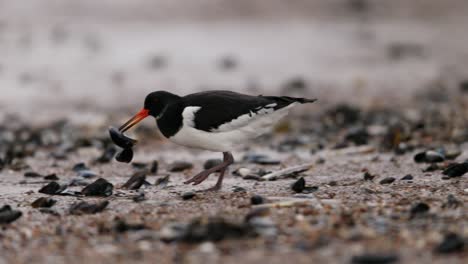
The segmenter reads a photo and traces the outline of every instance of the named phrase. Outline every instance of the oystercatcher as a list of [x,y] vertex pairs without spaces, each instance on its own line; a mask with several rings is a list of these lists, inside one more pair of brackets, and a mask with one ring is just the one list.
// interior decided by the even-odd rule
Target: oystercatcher
[[253,96],[227,91],[208,91],[191,94],[182,97],[165,91],[155,91],[146,96],[143,109],[118,129],[123,133],[148,116],[154,117],[161,133],[171,141],[180,145],[223,153],[224,159],[222,163],[214,167],[201,172],[185,182],[196,185],[202,183],[211,173],[220,172],[216,185],[208,190],[220,190],[224,174],[228,166],[235,161],[230,151],[237,145],[244,144],[249,140],[269,131],[274,124],[287,114],[290,109],[297,104],[312,103],[315,99],[298,98],[285,96]]

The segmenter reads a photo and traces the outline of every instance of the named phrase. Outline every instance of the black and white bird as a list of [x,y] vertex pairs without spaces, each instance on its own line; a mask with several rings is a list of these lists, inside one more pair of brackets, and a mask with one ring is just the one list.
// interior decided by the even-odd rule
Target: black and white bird
[[182,97],[165,91],[155,91],[146,96],[143,108],[136,115],[118,129],[123,133],[146,117],[151,116],[155,118],[160,131],[167,138],[174,143],[185,146],[223,153],[224,158],[223,163],[201,172],[185,182],[197,185],[204,181],[211,173],[220,172],[216,185],[208,190],[217,190],[221,188],[224,174],[228,166],[235,161],[230,151],[238,145],[246,144],[249,140],[259,136],[271,130],[275,123],[285,116],[291,108],[299,104],[312,103],[316,99],[311,99],[282,96],[253,96],[227,91],[208,91],[191,94]]

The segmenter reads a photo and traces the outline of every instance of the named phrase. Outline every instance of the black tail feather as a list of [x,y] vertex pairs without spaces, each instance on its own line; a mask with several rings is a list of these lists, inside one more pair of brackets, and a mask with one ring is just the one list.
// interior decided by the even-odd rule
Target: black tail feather
[[294,102],[298,102],[302,104],[307,103],[312,103],[316,101],[317,101],[317,99],[313,99],[303,98],[294,97],[282,96],[283,97],[278,97],[284,99],[288,101]]

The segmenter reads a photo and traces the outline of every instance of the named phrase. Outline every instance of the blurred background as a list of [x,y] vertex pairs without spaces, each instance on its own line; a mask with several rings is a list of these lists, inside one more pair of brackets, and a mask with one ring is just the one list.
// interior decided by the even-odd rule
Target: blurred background
[[151,91],[166,90],[181,94],[210,89],[226,89],[254,94],[285,94],[318,97],[321,106],[343,101],[364,106],[379,104],[400,106],[413,103],[415,95],[430,87],[443,91],[457,88],[468,76],[468,33],[468,2],[464,0],[393,0],[287,0],[200,0],[184,1],[162,0],[87,0],[75,1],[53,0],[0,0],[0,120],[4,120],[7,113],[17,114],[36,122],[65,117],[82,123],[119,112],[129,114],[140,108],[145,95]]

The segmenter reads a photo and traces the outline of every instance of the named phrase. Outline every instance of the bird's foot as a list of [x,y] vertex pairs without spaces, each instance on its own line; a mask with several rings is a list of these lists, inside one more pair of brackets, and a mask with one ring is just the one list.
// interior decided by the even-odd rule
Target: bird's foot
[[203,171],[186,181],[183,183],[188,184],[193,183],[193,185],[197,185],[201,183],[202,182],[207,179],[210,174],[213,173],[211,170],[207,170]]

